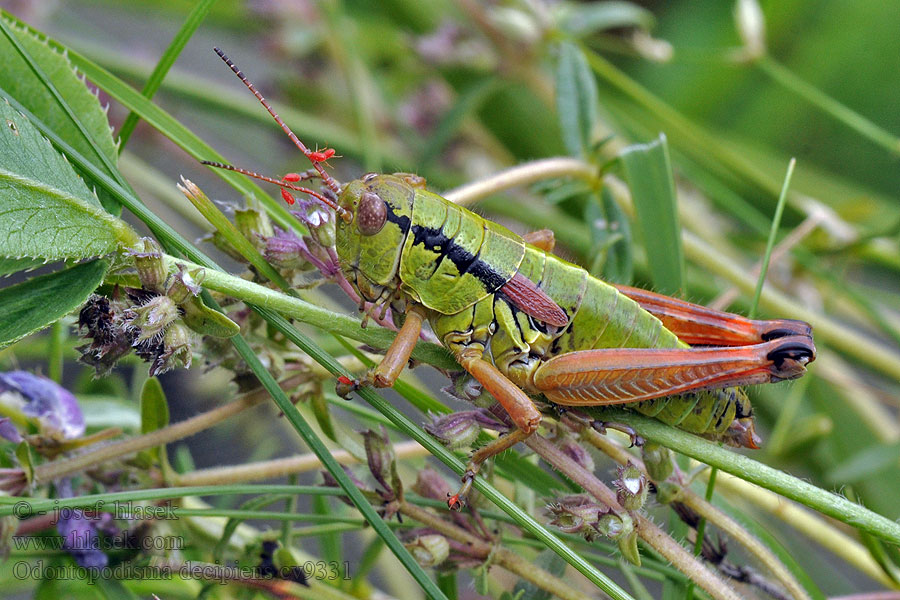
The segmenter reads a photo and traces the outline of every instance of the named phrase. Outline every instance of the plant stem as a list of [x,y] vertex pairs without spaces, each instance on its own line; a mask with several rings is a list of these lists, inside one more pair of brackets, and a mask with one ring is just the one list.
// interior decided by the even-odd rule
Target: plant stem
[[[646,517],[636,512],[631,512],[639,536],[682,572],[714,598],[738,600],[738,597],[724,581],[693,556],[683,547]],[[600,502],[608,506],[615,512],[622,514],[626,512],[618,503],[615,493],[611,490],[590,472],[580,466],[551,442],[539,435],[532,435],[524,443],[555,468],[577,483]]]
[[644,438],[691,457],[701,462],[737,476],[741,479],[756,484],[807,506],[836,519],[894,544],[900,543],[900,524],[895,522],[841,496],[831,493],[788,474],[721,447],[696,436],[664,424],[654,419],[623,410],[609,408],[607,418],[630,425]]
[[[172,485],[183,486],[210,485],[222,485],[278,478],[292,474],[312,471],[321,467],[321,462],[312,452],[306,454],[240,465],[231,465],[208,468],[178,475]],[[415,458],[429,455],[427,450],[413,440],[392,445],[397,458]],[[330,453],[341,464],[353,464],[361,461],[345,450],[335,450]]]
[[[309,324],[317,328],[362,342],[376,348],[387,348],[397,333],[378,327],[361,328],[359,320],[349,316],[335,313],[301,300],[221,271],[205,269],[204,287],[237,299],[274,311],[283,315]],[[457,370],[461,369],[444,348],[435,344],[419,341],[411,357],[442,369]],[[181,265],[188,269],[203,268],[192,262],[165,256],[171,265]]]
[[[265,401],[269,397],[265,389],[258,389],[243,395],[228,403],[196,416],[134,438],[119,441],[73,457],[42,464],[34,468],[34,479],[36,483],[44,483],[79,472],[89,467],[126,456],[137,452],[181,439],[213,426],[228,418]],[[281,383],[282,387],[288,389],[297,385],[303,380],[303,376],[295,376]]]
[[779,519],[870,577],[887,587],[897,590],[898,584],[887,576],[884,571],[873,559],[868,550],[857,541],[822,518],[795,504],[786,502],[775,493],[747,482],[737,477],[720,472],[717,479],[717,489],[731,499],[747,503]]
[[542,589],[564,600],[585,600],[588,596],[570,586],[555,576],[519,555],[504,548],[497,547],[448,522],[427,510],[404,501],[400,506],[400,512],[418,521],[445,536],[466,544],[473,553],[485,558],[491,557],[491,563],[500,566]]

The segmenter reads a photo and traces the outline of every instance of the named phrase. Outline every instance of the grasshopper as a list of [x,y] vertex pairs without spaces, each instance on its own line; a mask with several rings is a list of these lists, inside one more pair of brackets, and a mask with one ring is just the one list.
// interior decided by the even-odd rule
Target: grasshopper
[[[341,186],[321,165],[335,150],[311,151],[297,137],[232,61],[217,49],[218,54],[252,92],[314,166],[304,174],[290,174],[279,180],[229,165],[204,161],[211,166],[232,170],[279,185],[286,201],[294,201],[288,190],[310,194],[336,212],[335,240],[342,273],[360,297],[371,304],[371,313],[389,308],[399,332],[380,363],[361,380],[342,384],[391,387],[408,362],[425,322],[461,365],[505,411],[516,430],[477,450],[469,461],[460,492],[449,499],[450,508],[459,507],[483,461],[527,438],[538,429],[542,416],[533,399],[564,406],[591,407],[622,404],[684,430],[736,446],[759,448],[750,402],[740,386],[796,379],[815,358],[811,326],[798,320],[752,320],[633,287],[610,285],[552,254],[553,236],[546,230],[522,237],[425,189],[425,179],[409,173],[369,174]],[[329,190],[325,195],[296,184],[317,175]]]

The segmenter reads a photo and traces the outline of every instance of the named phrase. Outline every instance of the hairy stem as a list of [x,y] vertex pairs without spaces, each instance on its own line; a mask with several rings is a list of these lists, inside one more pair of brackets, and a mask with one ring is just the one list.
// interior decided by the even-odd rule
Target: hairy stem
[[[685,487],[677,499],[689,506],[740,544],[760,562],[796,598],[808,598],[807,593],[793,575],[769,549],[737,522],[702,498]],[[589,428],[582,428],[581,434],[583,439],[621,464],[631,463],[647,474],[641,460],[627,451],[607,436]]]
[[466,544],[473,553],[484,558],[491,557],[491,563],[498,565],[542,589],[564,600],[583,600],[589,597],[518,554],[501,547],[495,547],[489,543],[427,510],[404,501],[400,506],[400,512],[445,536]]
[[[177,476],[173,484],[180,486],[213,485],[223,485],[278,478],[293,474],[312,471],[321,467],[321,462],[312,452],[306,454],[240,465],[230,465],[197,470]],[[421,457],[430,455],[427,450],[413,440],[392,445],[397,459]],[[341,464],[353,464],[361,461],[345,450],[335,450],[330,453]]]
[[[648,519],[639,513],[630,513],[634,521],[638,535],[683,573],[714,598],[721,599],[737,600],[738,597],[725,582],[677,542]],[[621,514],[626,512],[618,503],[615,493],[604,484],[592,473],[583,468],[550,441],[538,435],[533,435],[524,442],[546,461],[575,482],[602,503]]]
[[[387,348],[397,333],[374,325],[363,329],[356,318],[333,312],[309,303],[299,298],[291,297],[282,293],[227,273],[211,269],[205,269],[204,287],[262,308],[273,310],[281,315],[301,321],[323,330],[359,341],[376,348]],[[420,341],[413,352],[412,358],[449,371],[461,369],[446,350],[435,344]],[[192,262],[165,256],[171,266],[178,265],[191,270],[203,267]]]
[[[243,395],[228,403],[196,416],[143,435],[113,443],[71,458],[51,462],[39,465],[34,469],[34,479],[36,483],[44,483],[79,472],[89,467],[113,460],[144,450],[184,438],[213,426],[228,418],[265,401],[269,397],[265,389],[258,389]],[[304,376],[295,376],[284,381],[281,385],[286,389],[293,387],[302,382]]]

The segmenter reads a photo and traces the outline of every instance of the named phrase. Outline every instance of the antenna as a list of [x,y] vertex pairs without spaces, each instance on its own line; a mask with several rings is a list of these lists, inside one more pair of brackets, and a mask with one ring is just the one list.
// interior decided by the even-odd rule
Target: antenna
[[[320,164],[335,154],[332,149],[322,152],[312,151],[304,145],[251,82],[219,48],[213,48],[218,55],[254,95],[274,119],[295,145],[310,161],[313,167],[326,185],[338,196],[341,191],[341,186]],[[317,192],[247,170],[217,162],[200,161],[204,164],[237,172],[254,178],[273,183],[282,187],[309,194],[315,197],[334,209],[346,219],[346,211]]]
[[[283,188],[304,193],[313,196],[326,205],[331,208],[343,218],[349,212],[322,194],[311,189],[296,185],[288,180],[279,180],[250,170],[219,162],[202,160],[200,164],[236,172],[247,176],[253,178],[271,183]],[[293,197],[287,202],[293,204]],[[302,180],[298,175],[297,180]],[[286,199],[291,196],[287,195]]]

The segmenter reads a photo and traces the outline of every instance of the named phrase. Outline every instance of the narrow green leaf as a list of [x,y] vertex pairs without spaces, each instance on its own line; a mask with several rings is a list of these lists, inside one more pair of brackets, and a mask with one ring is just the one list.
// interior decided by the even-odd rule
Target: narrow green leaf
[[97,260],[72,267],[60,272],[32,278],[22,283],[0,290],[0,348],[5,347],[27,335],[44,328],[81,305],[102,281],[109,265],[104,261]]
[[637,225],[643,239],[654,287],[659,292],[672,295],[682,293],[684,289],[684,257],[677,208],[676,192],[666,137],[663,133],[658,139],[650,143],[630,146],[623,151],[619,158],[625,178],[630,188],[635,208]]
[[598,92],[595,78],[581,49],[570,42],[563,42],[559,46],[556,74],[556,108],[566,150],[573,156],[586,158],[591,148],[592,132],[597,120]]
[[[142,95],[149,99],[156,93],[169,70],[175,62],[189,40],[208,14],[216,0],[199,0],[161,57],[142,90]],[[120,152],[125,145],[138,122],[140,116],[135,113],[131,112],[121,126],[119,133]]]
[[157,430],[168,425],[169,421],[169,410],[165,394],[159,380],[155,377],[149,377],[144,384],[141,393],[140,407],[141,413],[141,433],[144,434]]
[[792,158],[789,163],[776,208],[771,224],[767,244],[762,263],[753,299],[748,316],[750,318],[754,318],[757,310],[759,301],[765,281],[770,260],[786,202],[788,190],[796,163],[796,159]]
[[24,270],[36,268],[44,263],[43,260],[26,257],[22,258],[0,257],[0,276],[4,276]]
[[617,1],[605,1],[576,4],[571,6],[561,21],[562,28],[576,37],[585,37],[597,32],[620,27],[636,27],[648,30],[652,28],[655,23],[654,14],[639,5],[629,2]]
[[68,163],[37,130],[31,123],[4,101],[0,103],[0,255],[11,257],[30,257],[52,260],[93,257],[113,252],[121,241],[129,240],[134,234],[126,224],[105,211],[94,194]]
[[826,481],[835,485],[839,485],[853,483],[876,476],[880,473],[890,468],[896,472],[897,464],[900,460],[900,442],[887,445],[880,444],[868,447],[842,461],[833,467],[826,475]]
[[[117,160],[117,150],[107,118],[106,109],[102,107],[95,93],[87,87],[67,57],[34,32],[18,24],[10,23],[8,28],[19,44],[56,89],[83,126],[83,132],[63,107],[48,92],[45,81],[37,76],[9,38],[0,35],[0,78],[6,92],[44,122],[64,140],[97,166],[112,176]],[[119,204],[101,194],[101,200],[106,210],[118,214],[120,210]]]

